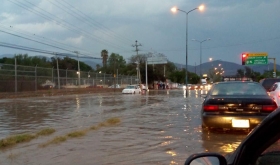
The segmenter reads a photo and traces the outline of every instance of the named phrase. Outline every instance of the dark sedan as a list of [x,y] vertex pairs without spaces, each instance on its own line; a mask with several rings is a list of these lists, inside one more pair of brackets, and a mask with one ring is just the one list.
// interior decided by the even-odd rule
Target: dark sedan
[[202,127],[210,129],[214,128],[233,129],[252,129],[260,123],[266,116],[277,108],[277,105],[260,84],[256,82],[248,82],[237,81],[233,82],[221,82],[213,84],[211,89],[206,96],[202,106],[201,116],[202,120]]

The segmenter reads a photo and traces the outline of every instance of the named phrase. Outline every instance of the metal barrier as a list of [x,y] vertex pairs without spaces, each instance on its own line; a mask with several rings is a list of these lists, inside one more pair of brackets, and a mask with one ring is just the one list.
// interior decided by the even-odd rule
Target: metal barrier
[[120,86],[124,86],[128,84],[137,84],[137,76],[116,75],[116,78],[111,74],[102,73],[94,72],[82,72],[80,73],[75,70],[61,69],[58,70],[54,68],[48,68],[17,65],[17,66],[9,64],[0,64],[0,92],[14,92],[29,91],[33,91],[52,88],[78,88],[101,87],[105,88],[114,84],[119,84]]

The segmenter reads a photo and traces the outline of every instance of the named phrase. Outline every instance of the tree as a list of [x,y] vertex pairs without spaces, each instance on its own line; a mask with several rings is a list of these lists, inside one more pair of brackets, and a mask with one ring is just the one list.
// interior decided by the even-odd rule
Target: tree
[[43,67],[49,67],[51,66],[49,61],[48,61],[46,57],[42,56],[28,56],[28,54],[16,54],[13,58],[9,58],[5,57],[4,58],[0,60],[2,62],[0,63],[11,64],[15,64],[15,57],[17,60],[17,65],[33,66],[37,65]]
[[109,56],[108,61],[108,65],[106,69],[107,74],[108,73],[112,73],[116,74],[116,70],[118,69],[118,73],[123,74],[124,69],[125,71],[126,66],[126,62],[123,57],[123,56],[120,55],[115,53],[113,53]]
[[172,82],[181,83],[182,85],[185,81],[185,70],[181,70],[183,71],[175,71],[170,74],[169,77]]
[[103,62],[103,67],[106,67],[107,63],[108,55],[108,51],[105,49],[104,48],[101,52],[101,56],[103,60],[103,61],[102,64]]
[[[178,71],[173,71],[170,75],[170,79],[173,83],[174,82],[182,84],[185,84],[186,75],[186,71],[187,70],[183,69],[179,71],[177,70]],[[197,74],[192,72],[188,72],[188,83],[191,84],[195,84],[199,83],[200,79],[200,78]]]
[[129,63],[134,63],[139,62],[141,64],[145,64],[146,58],[147,55],[143,54],[138,54],[140,55],[134,55],[129,58]]
[[239,77],[244,77],[245,76],[244,71],[243,69],[238,69],[237,72],[236,76]]
[[99,64],[96,64],[96,70],[99,70],[101,68]]

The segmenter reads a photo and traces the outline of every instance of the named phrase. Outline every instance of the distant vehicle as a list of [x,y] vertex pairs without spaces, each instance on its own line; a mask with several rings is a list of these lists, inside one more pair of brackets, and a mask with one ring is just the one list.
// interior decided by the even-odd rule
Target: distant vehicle
[[46,89],[54,88],[55,87],[55,83],[54,83],[51,81],[50,80],[46,80],[45,83],[41,84],[42,87]]
[[107,88],[120,88],[120,85],[118,84],[114,85],[112,85]]
[[202,79],[200,80],[202,85],[206,85],[207,84],[207,80],[206,79]]
[[270,89],[275,82],[280,82],[280,78],[264,78],[266,79],[262,79],[259,81],[260,83],[266,90],[267,91]]
[[186,89],[186,85],[182,84],[180,84],[176,87],[179,89]]
[[213,153],[209,152],[205,153],[196,153],[189,156],[186,161],[184,165],[197,165],[195,164],[204,165],[261,165],[265,164],[270,165],[280,165],[280,151],[279,147],[280,143],[280,108],[278,108],[264,119],[259,126],[254,129],[242,142],[235,151],[225,156],[218,153]]
[[139,86],[137,85],[129,85],[121,91],[123,92],[121,93],[126,94],[132,94],[141,93],[141,90]]
[[254,128],[256,126],[269,114],[277,108],[277,104],[275,102],[268,94],[265,90],[259,83],[246,81],[245,82],[239,81],[230,81],[224,82],[214,83],[211,88],[208,92],[202,105],[201,115],[202,123],[202,128],[208,128],[209,130],[218,128],[221,129],[245,129],[249,130]]
[[274,100],[278,106],[279,108],[280,106],[280,82],[277,82],[273,84],[273,85],[269,90],[269,94]]

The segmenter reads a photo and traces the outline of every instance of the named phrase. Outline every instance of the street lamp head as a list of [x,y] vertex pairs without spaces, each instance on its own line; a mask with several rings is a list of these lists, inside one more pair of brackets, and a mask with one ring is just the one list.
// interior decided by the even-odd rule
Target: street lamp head
[[197,8],[201,11],[203,11],[205,7],[204,5],[201,5]]
[[178,7],[175,7],[171,8],[171,11],[174,13],[176,13],[178,9],[176,8]]

